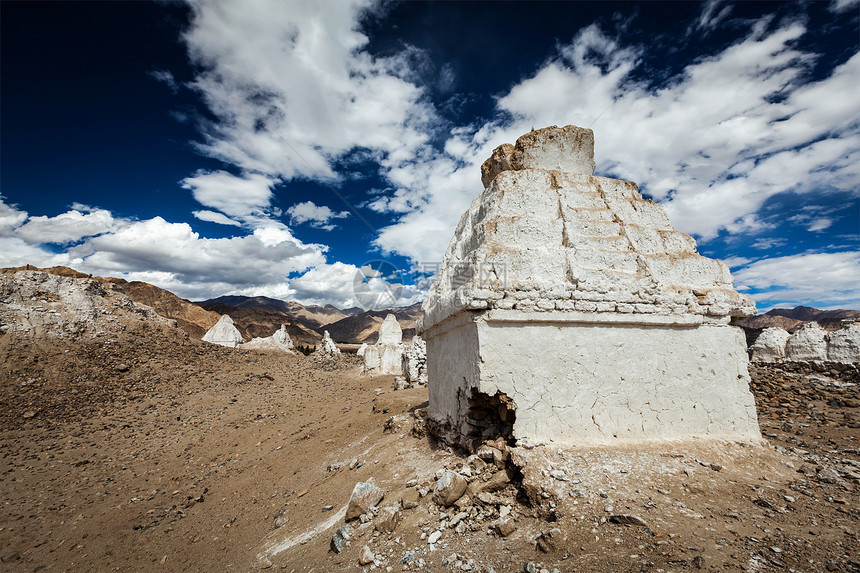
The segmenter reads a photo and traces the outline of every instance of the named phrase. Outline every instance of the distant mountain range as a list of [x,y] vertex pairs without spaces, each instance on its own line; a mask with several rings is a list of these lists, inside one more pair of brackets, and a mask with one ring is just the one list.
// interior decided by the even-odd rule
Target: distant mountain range
[[230,295],[197,302],[200,307],[221,314],[228,314],[234,321],[241,332],[256,333],[252,336],[268,336],[282,324],[286,325],[291,337],[296,344],[315,345],[321,340],[323,332],[327,329],[335,342],[349,344],[376,343],[379,327],[387,314],[393,313],[403,329],[404,340],[409,340],[414,336],[416,320],[423,315],[420,303],[407,307],[366,311],[357,307],[339,309],[331,305],[303,305],[294,301],[285,301],[262,296],[252,297]]
[[842,319],[860,319],[860,311],[843,309],[831,310],[821,310],[804,306],[798,306],[792,309],[773,309],[769,312],[752,317],[739,322],[738,325],[748,328],[759,329],[770,327],[780,327],[790,331],[796,330],[803,322],[816,321],[826,330],[834,330],[840,328]]

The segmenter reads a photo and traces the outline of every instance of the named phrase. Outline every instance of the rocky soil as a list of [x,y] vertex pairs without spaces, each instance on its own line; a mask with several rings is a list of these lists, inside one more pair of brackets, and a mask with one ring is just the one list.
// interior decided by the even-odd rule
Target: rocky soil
[[[761,445],[726,443],[676,443],[633,449],[510,448],[501,441],[484,447],[474,457],[446,450],[424,434],[421,414],[427,399],[426,388],[392,391],[394,376],[359,377],[359,357],[344,355],[325,365],[309,357],[227,349],[193,340],[164,325],[140,320],[103,336],[76,340],[0,336],[0,488],[0,571],[256,571],[491,571],[860,571],[859,387],[826,376],[754,368],[753,385],[765,440]],[[352,491],[358,482],[375,484],[385,494],[375,507],[364,507],[340,535]]]

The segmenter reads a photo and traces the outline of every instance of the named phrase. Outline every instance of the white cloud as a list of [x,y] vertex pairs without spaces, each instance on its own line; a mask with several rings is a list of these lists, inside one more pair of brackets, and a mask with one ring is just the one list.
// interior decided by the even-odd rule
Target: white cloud
[[15,234],[29,244],[55,243],[60,244],[67,244],[76,242],[85,237],[97,235],[107,232],[115,228],[118,222],[114,219],[109,211],[102,209],[94,209],[83,207],[90,212],[84,213],[75,209],[60,214],[54,217],[40,216],[32,216],[27,219],[26,223],[16,229]]
[[0,237],[9,237],[13,235],[14,230],[24,223],[28,216],[27,212],[18,209],[14,206],[6,205],[3,195],[0,195]]
[[833,0],[830,5],[830,9],[835,12],[844,12],[855,7],[860,1],[860,0]]
[[202,205],[216,209],[229,217],[244,218],[263,215],[269,206],[272,195],[272,187],[278,180],[260,174],[249,173],[239,177],[224,171],[213,171],[211,172],[202,172],[182,180],[181,184],[183,188],[191,190],[194,197]]
[[199,220],[230,226],[241,226],[241,223],[232,219],[221,213],[207,210],[192,211],[192,215]]
[[860,251],[846,251],[833,253],[807,253],[761,260],[734,272],[735,286],[743,289],[754,298],[771,306],[780,303],[786,303],[792,305],[803,304],[840,305],[860,309]]
[[706,4],[699,19],[696,23],[695,27],[691,27],[688,33],[699,32],[708,32],[713,30],[723,21],[728,17],[732,10],[732,6],[727,4],[722,0],[709,0]]
[[344,218],[349,216],[349,212],[345,211],[339,212],[335,212],[326,206],[319,206],[310,201],[300,203],[296,204],[287,209],[287,213],[291,216],[291,223],[298,224],[309,223],[311,226],[329,231],[335,229],[336,225],[328,223],[333,219],[337,219]]
[[723,230],[733,234],[757,233],[775,226],[757,213],[767,199],[784,192],[817,193],[840,190],[856,194],[860,171],[860,99],[852,95],[860,81],[860,54],[856,54],[825,78],[809,83],[808,72],[817,56],[794,47],[807,30],[800,22],[785,22],[769,31],[767,20],[756,23],[746,36],[720,52],[691,63],[679,74],[654,87],[633,78],[648,76],[639,55],[648,46],[625,46],[593,25],[580,31],[570,44],[560,46],[557,55],[498,99],[497,108],[505,118],[477,128],[454,129],[442,154],[389,169],[387,174],[395,189],[371,203],[371,208],[400,215],[396,223],[382,229],[376,245],[422,261],[440,259],[458,219],[480,190],[478,166],[499,143],[511,142],[534,126],[575,124],[595,128],[597,173],[637,181],[644,191],[663,204],[677,228],[707,242]]
[[828,228],[832,225],[832,219],[826,218],[817,218],[812,221],[808,228],[809,232],[820,232]]
[[395,280],[387,280],[371,269],[365,268],[360,269],[354,265],[337,262],[332,264],[320,265],[310,270],[302,276],[290,280],[290,287],[294,289],[296,298],[315,304],[333,303],[340,308],[347,308],[355,306],[370,308],[394,306],[407,306],[423,299],[423,294],[412,287],[406,286]]
[[207,2],[192,0],[193,21],[183,36],[193,63],[204,70],[191,82],[218,120],[206,126],[201,151],[247,170],[285,179],[300,177],[338,179],[330,161],[355,147],[371,149],[383,163],[394,163],[415,157],[417,151],[428,141],[427,128],[434,115],[431,106],[421,101],[423,90],[399,76],[409,70],[402,56],[372,58],[364,49],[369,39],[359,31],[358,19],[369,16],[370,1],[321,2],[306,0],[286,3],[276,0],[239,3],[226,0]]
[[179,93],[179,85],[170,71],[164,70],[153,70],[148,74],[157,81],[164,83],[173,94]]

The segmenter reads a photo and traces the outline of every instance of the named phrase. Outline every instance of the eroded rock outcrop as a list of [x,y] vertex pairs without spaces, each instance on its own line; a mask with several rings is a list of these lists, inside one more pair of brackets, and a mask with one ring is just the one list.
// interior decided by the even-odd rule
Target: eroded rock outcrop
[[242,344],[243,338],[240,332],[234,325],[233,320],[226,314],[221,316],[218,322],[203,336],[202,340],[214,344],[234,348]]
[[247,343],[243,344],[243,348],[248,349],[275,351],[293,353],[294,345],[287,332],[286,325],[282,324],[280,329],[274,333],[269,337],[256,337]]
[[782,362],[785,358],[785,354],[786,344],[790,336],[788,332],[784,329],[779,327],[770,327],[763,330],[750,348],[751,360],[754,362]]
[[481,168],[485,188],[459,222],[437,279],[424,302],[425,319],[420,329],[427,346],[431,421],[452,439],[468,447],[499,433],[517,440],[574,444],[650,439],[702,437],[756,438],[760,436],[749,382],[747,350],[743,334],[730,320],[755,314],[754,300],[735,291],[726,264],[698,255],[694,239],[674,229],[661,206],[641,197],[634,182],[593,176],[593,133],[570,125],[534,131],[521,137],[515,146],[501,146]]
[[175,327],[176,322],[160,316],[151,307],[137,303],[123,293],[118,286],[95,279],[86,278],[78,272],[75,276],[65,276],[41,271],[10,269],[4,269],[0,275],[0,334],[12,334],[29,337],[49,337],[73,339],[98,337],[124,330],[129,321],[148,321]]
[[403,352],[402,335],[402,330],[394,314],[388,314],[380,326],[377,343],[366,347],[362,355],[364,360],[364,372],[374,374],[388,374],[401,375],[401,357]]

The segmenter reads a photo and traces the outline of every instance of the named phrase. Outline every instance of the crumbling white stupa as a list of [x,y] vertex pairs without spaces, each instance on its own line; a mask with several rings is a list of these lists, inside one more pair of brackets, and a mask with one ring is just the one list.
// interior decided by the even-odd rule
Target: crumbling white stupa
[[826,359],[827,349],[826,332],[816,321],[810,321],[802,324],[798,330],[791,334],[786,344],[785,353],[786,360],[795,362],[808,361],[822,361]]
[[785,348],[790,335],[786,330],[780,327],[768,327],[763,330],[755,341],[750,347],[750,357],[752,362],[772,363],[777,362],[782,362],[785,358]]
[[402,335],[402,330],[394,314],[388,314],[380,326],[377,343],[366,347],[362,355],[364,360],[364,372],[374,374],[388,374],[401,375],[401,357],[403,352]]
[[748,360],[744,335],[730,320],[755,314],[754,300],[733,290],[731,274],[724,263],[698,255],[694,239],[674,229],[661,206],[641,197],[634,182],[593,176],[593,131],[572,126],[538,129],[496,149],[482,167],[484,189],[461,219],[443,260],[441,270],[423,305],[425,316],[421,329],[427,348],[430,423],[446,438],[472,448],[482,439],[499,435],[534,443],[595,444],[696,437],[742,439],[760,439],[753,397],[749,388]]
[[284,352],[289,353],[293,353],[294,345],[287,332],[286,326],[282,324],[279,330],[275,331],[270,337],[255,337],[250,341],[243,344],[243,348],[260,350]]
[[841,328],[827,334],[827,361],[845,364],[860,364],[860,322],[853,320],[843,320]]
[[843,320],[841,327],[834,331],[827,332],[816,322],[807,322],[792,334],[779,327],[765,328],[750,348],[751,361],[762,363],[803,362],[829,362],[843,364],[860,364],[860,324],[853,319]]
[[243,343],[242,335],[234,325],[233,321],[229,315],[222,315],[218,322],[212,328],[207,331],[202,340],[211,343],[234,348]]
[[316,348],[314,352],[315,356],[325,358],[336,358],[341,352],[334,342],[331,338],[329,332],[325,329],[323,338],[320,343]]

